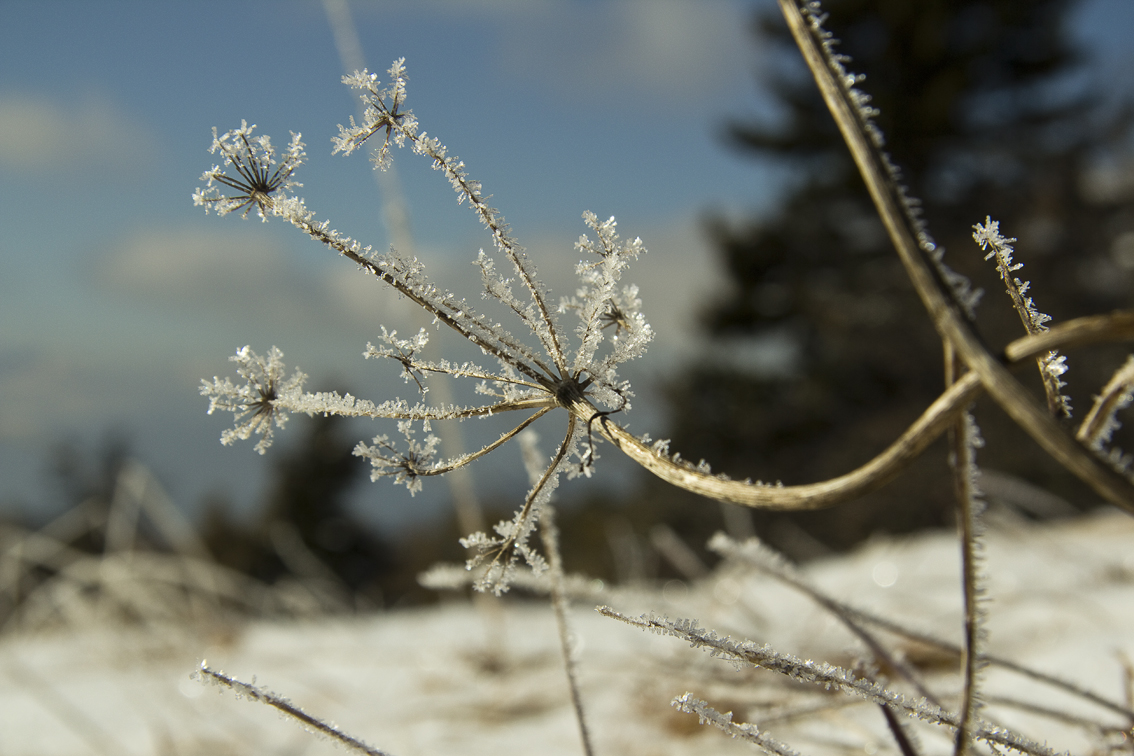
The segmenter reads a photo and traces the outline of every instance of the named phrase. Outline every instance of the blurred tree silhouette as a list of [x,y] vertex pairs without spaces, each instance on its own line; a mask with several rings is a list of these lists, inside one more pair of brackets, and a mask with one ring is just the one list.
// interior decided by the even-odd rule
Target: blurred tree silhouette
[[[903,271],[839,134],[779,15],[764,13],[757,18],[758,39],[779,49],[765,83],[783,110],[776,121],[732,124],[727,137],[740,151],[785,161],[799,173],[775,215],[740,224],[716,218],[708,223],[733,288],[705,311],[704,324],[722,359],[701,361],[669,385],[673,448],[733,476],[801,484],[850,471],[889,444],[943,389],[940,343]],[[872,96],[889,152],[924,207],[930,230],[947,251],[945,260],[986,291],[977,319],[988,342],[996,345],[1024,334],[1001,286],[971,238],[972,225],[991,215],[1008,235],[1020,237],[1016,252],[1039,308],[1058,319],[1131,306],[1131,262],[1112,252],[1115,237],[1134,228],[1125,198],[1089,181],[1091,167],[1120,147],[1131,122],[1125,104],[1106,103],[1087,80],[1066,32],[1072,0],[827,0],[828,22],[854,72],[867,74],[862,89]],[[898,532],[951,522],[952,492],[943,446],[939,444],[890,486],[855,503],[824,512],[793,514],[755,512],[755,525],[761,535],[795,556],[848,547],[877,530]],[[995,411],[978,415],[990,444],[980,463],[1051,489],[1080,506],[1095,501]],[[1066,378],[1080,417],[1120,357],[1090,368],[1071,357]],[[677,518],[688,496],[652,481],[644,498]],[[710,523],[685,532],[693,544],[714,528]],[[1026,510],[1028,494],[1013,495]]]
[[204,539],[219,562],[272,584],[286,575],[323,584],[324,589],[346,593],[342,597],[364,596],[381,606],[386,599],[382,578],[396,566],[393,549],[348,510],[346,497],[352,487],[361,482],[364,462],[351,454],[352,444],[340,431],[341,417],[307,419],[307,431],[301,444],[283,455],[276,463],[275,474],[266,491],[261,510],[250,529],[228,518],[226,503],[219,500],[208,502],[203,530]]

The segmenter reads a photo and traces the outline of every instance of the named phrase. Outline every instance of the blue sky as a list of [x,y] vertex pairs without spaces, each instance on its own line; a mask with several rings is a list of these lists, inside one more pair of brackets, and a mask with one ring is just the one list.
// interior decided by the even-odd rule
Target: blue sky
[[[85,2],[0,0],[0,297],[0,506],[40,512],[58,506],[45,474],[47,451],[63,440],[91,448],[109,432],[120,432],[186,509],[211,490],[228,490],[243,508],[252,503],[272,462],[245,446],[225,450],[217,439],[227,420],[205,415],[199,379],[230,373],[226,357],[246,343],[261,351],[275,344],[318,385],[339,385],[364,396],[383,399],[404,388],[393,370],[360,358],[380,322],[406,331],[414,322],[391,295],[284,224],[206,216],[189,201],[199,175],[213,164],[207,150],[213,125],[224,131],[247,119],[283,147],[290,131],[302,131],[310,160],[298,176],[307,205],[342,231],[382,249],[389,243],[382,193],[364,156],[330,156],[330,138],[356,108],[341,79],[343,60],[322,1]],[[641,236],[650,252],[628,276],[642,285],[647,315],[659,333],[657,344],[632,374],[641,397],[630,426],[659,435],[660,414],[650,411],[651,383],[693,353],[695,308],[719,286],[713,256],[697,226],[707,212],[742,213],[771,203],[779,177],[774,168],[731,153],[720,138],[725,121],[768,112],[754,78],[765,59],[749,30],[750,15],[766,0],[627,0],[623,2],[524,0],[351,2],[349,7],[366,64],[381,73],[397,57],[407,58],[410,103],[423,127],[464,159],[559,293],[568,293],[583,210],[617,216],[624,235]],[[442,178],[407,152],[396,157],[397,187],[408,213],[416,252],[442,282],[473,297],[470,259],[491,243]],[[1114,82],[1129,88],[1134,5],[1128,0],[1092,0],[1080,10],[1077,30]],[[380,483],[359,495],[381,521],[396,522],[422,507]],[[516,460],[508,457],[485,469],[512,469]],[[382,430],[363,427],[360,439]]]

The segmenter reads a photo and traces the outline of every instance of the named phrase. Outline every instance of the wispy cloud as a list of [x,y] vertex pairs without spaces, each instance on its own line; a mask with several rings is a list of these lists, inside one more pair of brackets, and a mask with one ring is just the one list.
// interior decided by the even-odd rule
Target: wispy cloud
[[394,293],[344,260],[329,259],[325,265],[303,266],[294,259],[286,241],[280,241],[276,231],[288,236],[290,228],[267,229],[256,222],[223,229],[155,228],[137,230],[116,243],[102,261],[96,275],[99,287],[157,310],[190,312],[204,319],[287,324],[305,332],[313,330],[338,331],[353,324],[352,332],[380,322],[395,328],[407,322],[404,305]]
[[0,165],[3,169],[22,173],[102,171],[108,179],[119,173],[131,175],[151,165],[158,153],[156,137],[136,118],[106,97],[87,95],[76,102],[64,102],[45,94],[0,93]]
[[501,65],[510,75],[537,78],[573,98],[592,100],[596,97],[634,100],[637,94],[655,101],[659,94],[675,109],[690,108],[740,79],[749,80],[754,60],[748,30],[749,6],[736,3],[699,0],[625,0],[595,5],[587,14],[563,5],[542,6],[539,13],[516,14],[507,20],[511,25],[524,27],[504,35]]

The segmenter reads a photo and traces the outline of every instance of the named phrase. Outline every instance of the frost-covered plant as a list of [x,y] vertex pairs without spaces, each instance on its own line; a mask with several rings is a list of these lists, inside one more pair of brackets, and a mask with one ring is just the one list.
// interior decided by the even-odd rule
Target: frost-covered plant
[[[264,220],[276,215],[346,257],[417,304],[438,323],[455,331],[496,362],[494,367],[422,358],[429,334],[424,328],[407,340],[382,328],[379,345],[368,344],[365,357],[396,360],[424,399],[428,374],[441,374],[478,380],[477,392],[490,398],[478,406],[432,405],[398,399],[379,404],[347,395],[305,391],[302,372],[283,382],[282,353],[274,347],[266,359],[243,347],[235,357],[244,385],[216,378],[203,384],[202,393],[210,398],[210,410],[233,410],[238,424],[222,436],[224,444],[259,433],[258,452],[271,444],[273,426],[282,426],[290,412],[396,419],[400,443],[383,434],[357,446],[354,453],[371,461],[373,478],[388,476],[415,492],[421,489],[421,478],[446,473],[492,451],[557,406],[570,410],[560,449],[511,522],[498,523],[494,534],[476,533],[465,539],[465,545],[494,560],[483,585],[501,592],[519,554],[538,572],[543,560],[526,544],[543,503],[555,488],[561,472],[591,474],[595,458],[591,425],[612,413],[630,409],[632,390],[618,375],[618,366],[643,354],[654,333],[642,314],[637,288],[619,283],[625,268],[645,251],[641,239],[621,240],[613,218],[603,221],[588,211],[582,218],[595,237],[582,236],[575,248],[586,256],[576,268],[581,282],[576,294],[554,306],[526,253],[511,236],[502,215],[488,205],[479,183],[468,177],[464,165],[436,139],[419,130],[415,116],[405,108],[406,78],[403,59],[389,68],[390,86],[381,88],[376,75],[362,70],[343,81],[360,92],[364,107],[363,122],[340,128],[333,151],[349,154],[376,137],[382,139],[373,159],[380,169],[389,163],[391,146],[405,146],[430,159],[489,230],[495,246],[508,262],[505,274],[482,249],[477,258],[485,296],[507,307],[539,346],[535,348],[459,296],[430,282],[420,261],[403,257],[394,250],[381,254],[331,229],[288,190],[299,185],[291,178],[304,157],[299,134],[278,165],[268,137],[256,137],[248,123],[214,138],[210,149],[224,160],[201,176],[206,185],[194,194],[194,203],[223,214],[255,206]],[[452,459],[437,458],[439,438],[431,433],[431,422],[483,417],[510,411],[531,413],[511,430],[478,451]],[[577,346],[571,349],[559,316],[575,313]],[[578,448],[583,437],[589,438],[585,451]]]
[[[1103,448],[1134,390],[1134,368],[1118,371],[1075,436],[1063,424],[1072,407],[1061,391],[1066,363],[1057,350],[1070,344],[1134,338],[1134,312],[1093,316],[1050,327],[1027,294],[1029,286],[1015,277],[1012,242],[990,218],[975,226],[974,239],[995,263],[1029,334],[994,354],[975,331],[977,291],[948,265],[888,154],[860,76],[849,72],[816,0],[779,0],[791,31],[843,135],[900,258],[942,340],[947,376],[945,392],[887,449],[859,469],[823,482],[790,486],[731,480],[669,452],[668,442],[631,435],[611,417],[630,408],[631,386],[618,375],[618,366],[643,354],[653,334],[644,317],[638,288],[621,283],[626,267],[645,251],[641,240],[621,240],[614,221],[583,214],[589,234],[579,238],[578,291],[553,305],[534,265],[463,163],[424,131],[406,105],[405,61],[394,61],[386,87],[365,69],[342,79],[360,94],[364,111],[334,138],[334,152],[347,154],[375,142],[374,165],[387,167],[393,147],[405,147],[430,160],[489,231],[504,271],[482,250],[477,257],[484,297],[504,307],[521,328],[519,336],[457,295],[430,282],[420,261],[392,250],[382,254],[332,229],[291,192],[304,152],[298,133],[278,162],[269,140],[247,125],[213,138],[211,150],[223,160],[202,176],[205,185],[194,194],[195,203],[222,214],[256,208],[262,219],[280,217],[411,300],[434,320],[479,348],[492,366],[425,359],[428,330],[404,339],[384,328],[365,356],[396,361],[420,397],[376,403],[349,395],[306,391],[300,371],[288,378],[277,348],[264,359],[245,347],[235,357],[243,384],[215,378],[201,385],[211,408],[233,411],[237,424],[221,436],[224,443],[260,434],[257,450],[263,453],[290,412],[395,420],[400,441],[383,434],[357,446],[354,453],[370,460],[373,478],[392,477],[415,493],[424,478],[455,470],[501,446],[556,409],[567,413],[562,439],[512,519],[461,540],[477,553],[467,566],[487,565],[475,582],[481,590],[506,591],[521,556],[536,577],[550,571],[552,593],[565,590],[552,529],[544,530],[546,556],[528,542],[562,474],[593,474],[596,440],[603,438],[654,474],[675,485],[716,500],[757,508],[803,510],[833,506],[884,484],[943,433],[950,430],[961,528],[965,622],[959,713],[948,712],[930,699],[911,701],[851,670],[801,661],[769,649],[721,637],[688,621],[673,622],[648,615],[636,621],[609,609],[608,616],[676,636],[734,661],[775,669],[797,679],[870,700],[881,706],[903,753],[912,754],[895,717],[899,712],[956,729],[955,754],[963,756],[978,742],[1044,755],[1048,749],[981,720],[977,687],[983,657],[980,564],[980,504],[975,456],[980,436],[967,407],[985,390],[1044,450],[1110,502],[1134,513],[1134,481],[1120,452]],[[443,460],[430,424],[515,411],[527,416],[497,440],[470,454]],[[430,374],[474,379],[485,403],[471,406],[425,403]],[[674,703],[680,708],[778,754],[787,748],[687,694]],[[1011,375],[1010,368],[1034,358],[1039,362],[1048,401],[1045,408]],[[829,599],[825,604],[867,638],[858,620]],[[574,342],[560,319],[575,315]]]
[[271,444],[275,428],[283,428],[289,416],[280,399],[301,392],[306,376],[297,370],[290,378],[285,378],[285,370],[282,361],[283,354],[277,347],[271,348],[266,356],[257,355],[246,345],[230,358],[237,366],[237,371],[244,383],[234,384],[229,378],[221,379],[214,377],[212,383],[205,382],[201,392],[210,397],[209,414],[217,410],[233,412],[236,422],[234,427],[223,432],[221,438],[222,444],[228,445],[238,440],[246,440],[254,434],[261,436],[254,449],[262,455]]
[[[232,130],[219,137],[215,127],[210,153],[222,155],[224,167],[217,165],[204,173],[201,179],[206,182],[205,187],[194,192],[194,204],[215,209],[220,215],[244,209],[244,218],[255,205],[262,222],[267,222],[272,207],[286,197],[288,190],[303,185],[290,179],[293,172],[305,159],[304,145],[299,134],[293,132],[289,148],[277,164],[269,136],[253,136],[252,131],[256,128],[242,121],[240,128]],[[228,195],[218,184],[236,192]],[[230,176],[229,169],[236,174]]]

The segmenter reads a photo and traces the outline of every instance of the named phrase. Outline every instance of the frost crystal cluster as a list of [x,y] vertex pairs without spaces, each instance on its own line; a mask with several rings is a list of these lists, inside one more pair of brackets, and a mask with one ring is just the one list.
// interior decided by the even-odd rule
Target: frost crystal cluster
[[[192,195],[195,204],[222,214],[255,208],[263,220],[278,216],[347,258],[427,311],[437,326],[444,325],[478,347],[489,363],[434,361],[422,357],[429,333],[423,329],[408,339],[382,328],[376,343],[367,344],[365,357],[393,360],[420,397],[414,403],[400,399],[379,404],[345,394],[304,392],[302,372],[286,379],[282,353],[275,347],[263,358],[244,346],[234,358],[242,382],[216,378],[203,382],[201,393],[210,398],[210,410],[233,411],[237,424],[222,435],[225,444],[259,434],[256,450],[263,453],[291,413],[383,418],[396,421],[397,437],[381,434],[355,448],[355,454],[371,461],[373,478],[389,477],[416,493],[424,477],[443,474],[491,452],[557,407],[569,411],[562,444],[513,519],[496,525],[494,535],[475,533],[463,541],[480,555],[472,562],[491,561],[482,586],[502,591],[519,555],[538,573],[546,563],[526,542],[562,472],[591,475],[595,459],[593,426],[606,424],[608,415],[629,409],[632,390],[618,375],[618,366],[643,354],[653,334],[642,313],[637,288],[620,282],[627,265],[645,252],[641,239],[621,240],[613,218],[603,221],[589,211],[582,217],[594,238],[582,235],[575,247],[584,256],[576,268],[581,282],[575,294],[554,305],[524,249],[513,239],[501,213],[488,205],[480,184],[468,176],[464,163],[420,128],[412,112],[407,109],[404,59],[389,68],[390,84],[382,88],[376,75],[364,70],[342,79],[359,92],[365,109],[360,124],[352,118],[333,140],[335,153],[348,154],[378,138],[374,159],[377,169],[390,165],[392,147],[408,146],[446,176],[462,204],[467,203],[490,233],[496,253],[504,257],[503,271],[483,249],[476,258],[485,297],[508,309],[536,347],[455,294],[431,283],[420,261],[403,257],[395,249],[381,255],[332,229],[290,191],[299,185],[293,176],[306,157],[300,135],[293,134],[289,148],[278,158],[268,136],[255,136],[245,120],[239,128],[214,137],[210,150],[224,159],[201,177],[205,184]],[[472,453],[448,460],[438,457],[439,438],[431,433],[431,422],[484,417],[508,411],[527,413],[527,417],[497,440]],[[474,406],[436,405],[423,402],[432,373],[473,379],[487,402]],[[569,333],[558,320],[569,313],[575,314],[577,347],[569,346]]]
[[[1028,333],[1037,334],[1048,330],[1046,323],[1052,320],[1050,316],[1037,310],[1031,297],[1026,295],[1031,283],[1012,275],[1022,268],[1024,264],[1014,262],[1013,257],[1015,238],[1006,238],[1000,234],[999,223],[986,216],[986,223],[973,225],[973,238],[986,253],[985,260],[994,260],[998,272],[1007,287],[1007,291]],[[1053,349],[1037,359],[1038,364],[1051,410],[1067,419],[1071,417],[1070,399],[1060,391],[1066,384],[1061,377],[1067,370],[1066,357]]]

